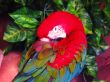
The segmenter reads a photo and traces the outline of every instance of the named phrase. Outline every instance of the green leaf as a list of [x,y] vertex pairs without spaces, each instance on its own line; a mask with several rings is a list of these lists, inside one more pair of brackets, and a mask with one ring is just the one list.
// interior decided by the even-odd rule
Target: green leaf
[[20,26],[20,27],[25,28],[36,28],[37,24],[38,26],[38,21],[35,19],[40,16],[40,11],[38,12],[39,11],[34,11],[25,7],[22,8],[14,12],[9,14],[14,20],[14,22]]
[[5,31],[3,39],[9,42],[15,42],[24,41],[26,39],[26,35],[27,35],[25,30],[19,29],[17,28],[13,25],[8,25],[6,32]]
[[90,18],[83,5],[81,1],[82,0],[71,0],[68,2],[68,6],[66,11],[67,11],[77,16],[81,19],[84,26],[85,32],[87,34],[92,34],[92,23]]
[[27,0],[14,0],[15,2],[23,5],[24,7],[25,5]]
[[95,79],[97,76],[97,70],[94,70],[97,68],[95,67],[91,65],[91,66],[86,67],[88,68],[88,74],[94,77]]
[[85,27],[84,30],[85,28],[85,33],[88,34],[93,34],[92,29],[92,28]]
[[56,6],[54,7],[57,7],[58,10],[63,10],[64,8],[63,0],[54,0],[54,2]]
[[97,29],[95,30],[96,36],[96,41],[97,45],[99,45],[101,40],[101,35],[103,32],[103,30],[101,29]]
[[107,81],[101,80],[93,79],[93,81],[91,82],[105,82]]
[[38,23],[38,22],[35,18],[31,18],[27,16],[21,16],[23,17],[20,16],[19,18],[19,15],[17,19],[15,19],[15,23],[16,23],[20,26],[26,28],[36,28],[36,27]]
[[30,4],[32,4],[33,0],[14,0],[15,2],[23,5],[24,6]]
[[54,2],[58,5],[63,5],[63,0],[54,0]]
[[96,62],[96,57],[92,55],[90,55],[88,54],[86,59],[87,65],[86,63],[86,68],[85,72],[89,75],[93,76],[95,79],[97,76],[97,70],[98,70]]
[[67,11],[78,16],[78,11],[77,13],[75,1],[71,0],[68,2]]
[[110,7],[108,5],[104,10],[104,12],[108,18],[109,20],[110,18]]
[[31,45],[29,44],[33,44],[36,39],[36,35],[35,37],[36,33],[36,29],[30,29],[26,30],[27,35],[26,39],[27,37],[27,47]]
[[7,54],[8,54],[9,51],[12,50],[12,45],[10,45],[6,47],[3,51],[4,55]]
[[92,23],[90,18],[88,14],[84,11],[80,14],[80,17],[84,26],[85,33],[88,34],[93,34],[92,29]]

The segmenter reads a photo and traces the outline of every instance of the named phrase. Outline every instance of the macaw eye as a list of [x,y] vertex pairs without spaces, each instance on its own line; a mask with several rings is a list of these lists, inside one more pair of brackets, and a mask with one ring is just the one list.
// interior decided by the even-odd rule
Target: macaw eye
[[66,37],[66,33],[62,26],[60,25],[55,26],[52,30],[50,30],[47,36],[51,39],[55,39],[55,40],[59,38],[65,38]]

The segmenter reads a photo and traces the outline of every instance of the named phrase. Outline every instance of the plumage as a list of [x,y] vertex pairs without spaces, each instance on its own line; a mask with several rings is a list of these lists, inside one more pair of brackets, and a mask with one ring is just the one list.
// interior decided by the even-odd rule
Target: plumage
[[[72,79],[79,75],[82,71],[86,62],[86,52],[87,44],[86,37],[82,23],[79,19],[78,17],[74,16],[74,15],[64,11],[58,11],[51,14],[42,22],[37,31],[37,34],[40,40],[41,41],[36,41],[29,49],[27,54],[26,55],[26,59],[29,59],[24,68],[22,71],[22,73],[17,76],[14,82],[19,82],[17,81],[16,80],[19,78],[23,78],[29,77],[25,80],[22,80],[22,82],[71,82]],[[30,56],[31,54],[31,58]]]

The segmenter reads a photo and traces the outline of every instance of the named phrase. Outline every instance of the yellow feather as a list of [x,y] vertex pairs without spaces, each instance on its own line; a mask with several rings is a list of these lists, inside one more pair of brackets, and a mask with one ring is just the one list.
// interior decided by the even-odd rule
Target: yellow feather
[[27,52],[26,55],[26,60],[28,60],[32,55],[32,53],[33,55],[35,51],[31,48],[33,47],[30,47]]
[[60,69],[60,77],[63,77],[65,73],[65,68],[64,67]]
[[74,72],[75,66],[76,66],[76,62],[73,62],[69,64],[69,69],[71,73]]

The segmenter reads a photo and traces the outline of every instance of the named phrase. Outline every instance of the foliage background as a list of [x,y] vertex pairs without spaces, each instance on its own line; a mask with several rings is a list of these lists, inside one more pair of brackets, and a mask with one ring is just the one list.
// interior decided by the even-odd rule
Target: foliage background
[[[5,0],[0,0],[0,14],[8,14],[10,17],[11,21],[7,27],[6,31],[5,31],[3,39],[6,41],[11,43],[13,45],[8,46],[4,51],[6,53],[16,46],[20,48],[22,47],[24,53],[26,53],[27,50],[36,39],[37,41],[36,30],[37,28],[40,24],[48,15],[50,13],[54,11],[59,10],[67,11],[74,14],[79,17],[82,21],[84,25],[87,36],[88,43],[87,62],[83,74],[86,75],[92,76],[94,78],[93,82],[99,82],[98,78],[97,77],[97,65],[95,59],[95,57],[108,48],[108,47],[104,41],[103,38],[104,36],[109,35],[110,29],[109,30],[110,25],[109,20],[110,22],[110,0],[9,0],[3,1]],[[23,62],[24,54],[21,61],[22,62]],[[21,68],[23,63],[21,63],[20,66]]]

